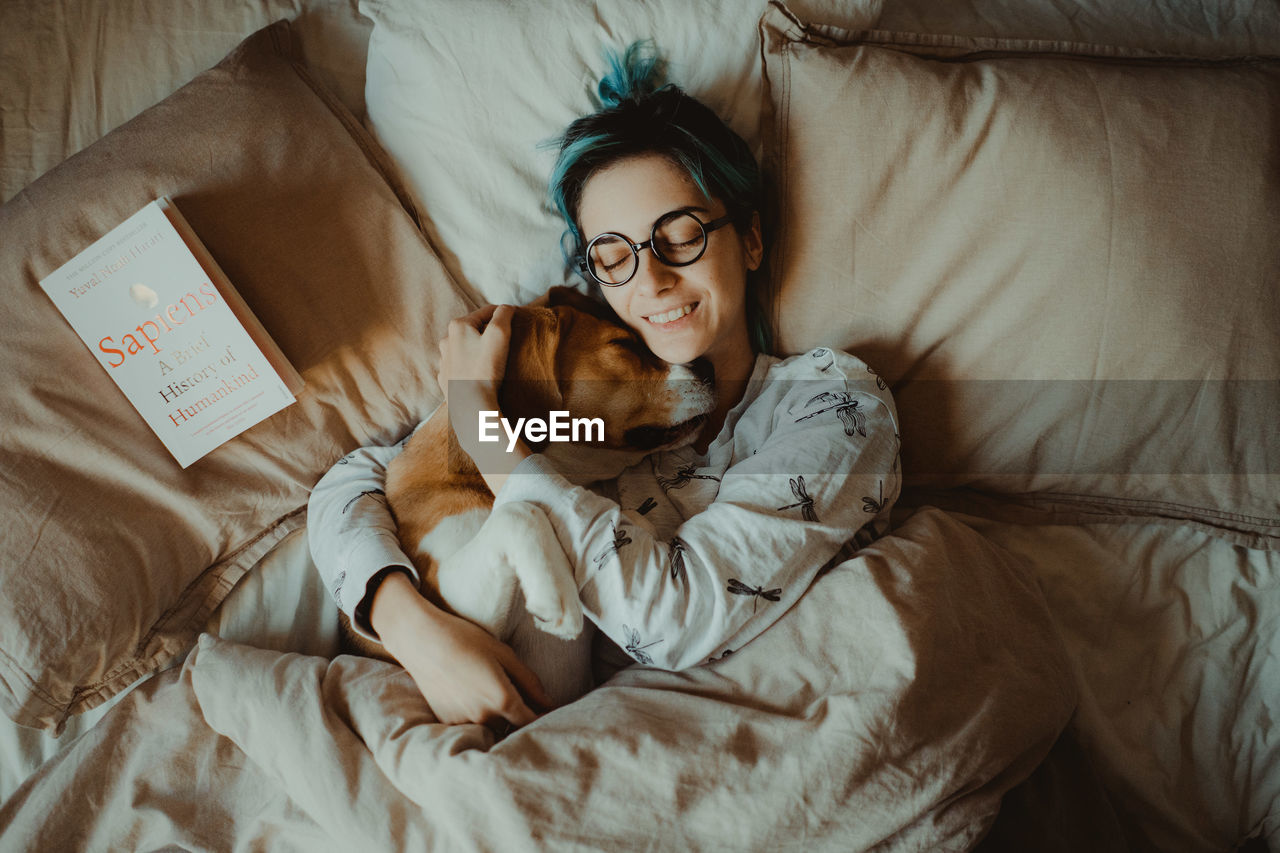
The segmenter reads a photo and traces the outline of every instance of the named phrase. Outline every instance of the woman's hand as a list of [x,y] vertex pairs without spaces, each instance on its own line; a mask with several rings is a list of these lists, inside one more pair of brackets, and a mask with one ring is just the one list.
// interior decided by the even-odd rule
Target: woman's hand
[[450,423],[461,447],[472,459],[491,492],[496,495],[512,470],[531,452],[521,439],[509,450],[504,442],[482,443],[478,434],[481,412],[500,412],[498,398],[510,348],[511,324],[515,309],[509,305],[487,305],[450,323],[447,335],[440,343],[441,361],[437,379],[448,405]]
[[476,395],[496,405],[497,392],[503,378],[510,344],[510,326],[514,308],[509,305],[487,305],[469,314],[451,321],[445,338],[440,341],[441,364],[436,378],[447,400],[450,395],[449,380],[465,382],[464,390],[474,390]]
[[385,647],[410,674],[435,715],[443,724],[476,723],[498,728],[503,721],[517,728],[533,721],[538,715],[529,705],[526,698],[545,710],[553,706],[536,675],[518,659],[512,649],[472,623],[441,610],[422,597],[406,572],[395,572],[387,576],[375,591],[369,618]]

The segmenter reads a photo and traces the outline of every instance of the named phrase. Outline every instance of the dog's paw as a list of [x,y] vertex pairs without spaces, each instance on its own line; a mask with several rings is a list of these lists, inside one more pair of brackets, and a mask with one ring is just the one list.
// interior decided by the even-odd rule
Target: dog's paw
[[574,639],[582,632],[584,621],[583,613],[575,589],[570,585],[567,596],[560,585],[549,585],[541,590],[526,590],[526,607],[538,629],[564,640]]
[[531,504],[517,502],[502,505],[490,518],[490,533],[502,542],[524,542],[529,547],[521,548],[519,554],[509,554],[510,565],[516,574],[525,600],[525,609],[541,631],[563,639],[573,639],[582,632],[584,616],[578,596],[573,567],[566,557],[549,520],[541,510]]
[[574,640],[581,634],[583,626],[583,619],[579,611],[576,620],[565,615],[553,621],[547,621],[535,616],[534,623],[539,629],[560,639],[567,640]]
[[451,559],[442,563],[432,579],[437,594],[451,612],[479,626],[499,639],[504,639],[509,632],[513,614],[518,613],[517,604],[519,591],[514,575],[509,572],[498,571],[493,562],[480,562],[478,568],[465,559]]

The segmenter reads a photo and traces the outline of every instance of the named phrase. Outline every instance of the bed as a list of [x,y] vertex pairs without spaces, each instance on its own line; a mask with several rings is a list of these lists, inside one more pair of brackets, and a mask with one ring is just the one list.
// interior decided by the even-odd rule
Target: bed
[[[0,278],[4,286],[0,562],[0,850],[584,849],[1280,850],[1280,334],[1280,13],[1274,5],[1202,2],[763,0],[550,0],[517,6],[498,0],[250,0],[239,2],[40,0],[0,7]],[[565,277],[543,184],[553,155],[545,143],[591,103],[602,47],[653,36],[680,84],[718,110],[759,152],[775,187],[769,260],[780,352],[846,347],[878,370],[899,403],[904,488],[890,533],[833,567],[772,629],[728,658],[680,673],[628,666],[581,699],[502,739],[482,727],[437,725],[397,666],[341,654],[336,611],[309,561],[306,498],[319,476],[353,447],[394,441],[435,407],[435,345],[449,319],[482,302],[525,302]],[[173,463],[39,290],[37,281],[149,200],[172,197],[308,384],[296,403],[184,470]]]

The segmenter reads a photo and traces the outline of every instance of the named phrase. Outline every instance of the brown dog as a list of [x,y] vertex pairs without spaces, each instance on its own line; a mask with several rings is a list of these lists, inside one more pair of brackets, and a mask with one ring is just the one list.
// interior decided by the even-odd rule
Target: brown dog
[[[417,430],[387,470],[386,494],[404,550],[421,573],[421,593],[438,606],[469,619],[509,642],[526,610],[540,630],[565,639],[580,635],[583,619],[572,570],[546,517],[531,504],[510,504],[493,514],[493,497],[472,460],[452,435],[447,409],[443,406]],[[620,453],[610,474],[654,450],[692,443],[714,402],[709,378],[686,366],[667,364],[651,354],[635,332],[618,324],[605,307],[572,289],[559,287],[533,305],[517,309],[512,320],[510,349],[499,399],[502,416],[512,423],[521,418],[549,421],[555,412],[567,412],[575,419],[600,419],[604,437],[590,447]],[[580,459],[587,450],[582,444],[558,446],[530,441],[531,450],[568,451]],[[382,648],[347,631],[351,643],[368,655],[387,657]],[[600,479],[604,472],[598,466],[583,480]]]

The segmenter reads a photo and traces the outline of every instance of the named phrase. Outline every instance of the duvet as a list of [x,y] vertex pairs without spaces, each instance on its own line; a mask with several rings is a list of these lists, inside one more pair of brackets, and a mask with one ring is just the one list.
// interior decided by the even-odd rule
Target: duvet
[[940,510],[924,507],[876,543],[826,573],[774,627],[723,661],[681,672],[630,666],[584,697],[501,739],[482,727],[437,724],[403,669],[351,655],[327,658],[267,651],[205,634],[183,664],[143,682],[91,729],[25,783],[0,811],[0,849],[370,850],[671,849],[968,849],[989,829],[1004,793],[1027,776],[1047,752],[1075,708],[1075,682],[1038,588],[1019,559]]

